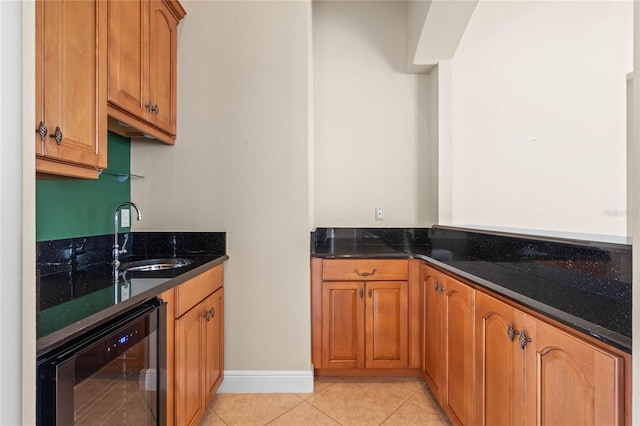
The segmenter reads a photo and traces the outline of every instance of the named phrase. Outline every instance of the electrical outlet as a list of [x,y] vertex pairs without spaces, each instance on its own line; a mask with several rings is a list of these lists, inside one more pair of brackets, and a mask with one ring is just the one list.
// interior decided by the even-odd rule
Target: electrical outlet
[[376,208],[375,211],[375,220],[381,221],[384,220],[384,215],[383,208]]
[[130,215],[130,209],[121,209],[121,227],[129,227],[131,226]]

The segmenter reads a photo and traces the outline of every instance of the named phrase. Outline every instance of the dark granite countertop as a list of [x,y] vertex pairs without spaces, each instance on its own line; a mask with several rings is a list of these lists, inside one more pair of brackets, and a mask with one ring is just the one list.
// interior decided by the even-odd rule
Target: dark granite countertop
[[[111,264],[110,253],[113,235],[80,239],[58,240],[38,243],[37,303],[37,358],[131,309],[156,297],[163,292],[192,278],[226,261],[226,233],[159,233],[131,233],[131,253],[121,258],[121,268],[116,268]],[[159,258],[181,258],[191,260],[191,264],[179,268],[145,272],[121,271],[124,264],[138,260]]]
[[506,297],[526,307],[631,354],[631,245],[550,238],[441,227],[416,229],[378,228],[319,228],[312,233],[311,246],[311,257],[336,258],[418,258]]

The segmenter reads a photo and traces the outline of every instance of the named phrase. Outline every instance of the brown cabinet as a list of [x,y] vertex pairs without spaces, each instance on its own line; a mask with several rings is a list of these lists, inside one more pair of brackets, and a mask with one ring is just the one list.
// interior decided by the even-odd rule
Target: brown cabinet
[[623,357],[589,343],[545,321],[532,317],[513,307],[481,292],[477,292],[475,320],[476,334],[476,418],[481,420],[477,424],[490,425],[498,424],[527,425],[541,424],[556,425],[576,424],[585,425],[624,425],[624,361]]
[[206,408],[223,380],[224,362],[224,306],[223,265],[220,265],[180,285],[174,289],[162,295],[163,299],[168,302],[167,365],[167,424],[184,425],[197,425],[204,413]]
[[323,286],[323,357],[322,368],[407,368],[408,354],[408,286],[406,281],[371,281],[367,282],[325,282]]
[[436,397],[453,422],[470,425],[473,418],[474,388],[473,330],[474,290],[458,281],[427,266],[422,266],[423,281],[424,313],[423,328],[424,332],[423,369],[425,379]]
[[411,333],[409,324],[410,306],[409,262],[405,260],[386,260],[382,259],[360,260],[314,259],[312,286],[312,358],[317,371],[328,370],[341,370],[343,374],[362,369],[410,369],[410,343]]
[[35,132],[36,172],[82,178],[97,178],[100,170],[107,166],[107,129],[106,96],[107,9],[104,1],[50,1],[38,0],[36,4],[36,115]]
[[109,126],[110,130],[127,137],[147,136],[172,145],[175,141],[176,133],[177,37],[178,21],[185,16],[185,12],[179,2],[174,0],[109,0],[108,41],[108,112],[110,117]]

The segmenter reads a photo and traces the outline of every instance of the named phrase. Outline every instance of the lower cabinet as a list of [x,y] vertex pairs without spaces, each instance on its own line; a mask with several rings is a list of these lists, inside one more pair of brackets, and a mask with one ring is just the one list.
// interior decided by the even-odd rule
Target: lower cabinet
[[408,352],[408,286],[406,281],[390,281],[372,282],[325,282],[323,286],[323,307],[322,320],[323,358],[322,367],[327,368],[407,368]]
[[[312,259],[312,359],[317,375],[391,375],[395,374],[418,375],[420,362],[419,279],[412,279],[414,267],[407,259]],[[417,262],[414,270],[420,271]]]
[[424,307],[424,347],[423,374],[428,385],[451,420],[459,424],[473,424],[474,387],[473,326],[474,290],[458,281],[425,265],[422,267]]
[[167,345],[168,349],[167,361],[167,425],[197,425],[223,379],[224,363],[224,307],[223,266],[220,265],[182,284],[162,295],[169,305],[173,304],[173,308],[169,307],[167,311],[172,313],[168,319]]
[[476,317],[477,415],[484,425],[504,424],[523,425],[533,424],[556,425],[576,424],[585,425],[624,425],[624,358],[586,342],[558,328],[524,313],[490,296],[477,291]]

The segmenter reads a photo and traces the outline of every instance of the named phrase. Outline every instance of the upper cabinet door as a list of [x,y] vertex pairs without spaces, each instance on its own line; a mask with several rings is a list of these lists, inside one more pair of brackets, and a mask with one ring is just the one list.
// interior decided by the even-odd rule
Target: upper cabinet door
[[172,135],[176,135],[176,87],[177,81],[176,77],[177,63],[177,28],[178,22],[173,16],[163,1],[151,1],[150,26],[149,55],[149,100],[154,105],[150,108],[149,121],[154,125]]
[[108,99],[110,103],[115,103],[121,108],[139,117],[146,117],[147,113],[145,106],[148,102],[148,42],[149,28],[148,15],[149,3],[145,1],[131,1],[111,0],[108,4],[108,59],[109,63],[108,82]]
[[177,69],[177,26],[180,19],[185,16],[185,11],[177,0],[109,0],[109,49],[108,62],[109,84],[108,113],[111,118],[109,122],[109,130],[126,137],[145,137],[171,144],[175,144],[177,111],[176,103]]
[[106,167],[107,120],[106,105],[106,3],[102,1],[36,1],[36,136],[36,171],[80,177],[97,177],[98,170]]

